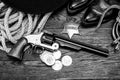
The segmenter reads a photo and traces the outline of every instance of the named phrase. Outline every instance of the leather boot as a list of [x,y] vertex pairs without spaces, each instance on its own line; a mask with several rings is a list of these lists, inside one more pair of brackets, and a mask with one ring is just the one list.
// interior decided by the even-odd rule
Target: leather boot
[[[88,28],[92,27],[97,26],[98,23],[103,13],[107,8],[111,6],[109,3],[109,0],[96,0],[96,2],[92,5],[94,6],[89,7],[86,11],[84,15],[81,20],[81,26],[84,28]],[[111,20],[111,19],[115,19],[117,16],[119,10],[117,9],[112,9],[108,11],[105,16],[102,22],[103,23],[105,23]]]
[[91,5],[94,0],[71,0],[68,4],[67,8],[67,12],[69,15],[73,15],[72,16],[77,14],[81,12],[89,6]]

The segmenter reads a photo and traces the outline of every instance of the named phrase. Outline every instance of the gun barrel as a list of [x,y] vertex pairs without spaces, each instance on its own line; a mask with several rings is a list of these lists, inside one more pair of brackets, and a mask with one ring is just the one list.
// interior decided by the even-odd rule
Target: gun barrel
[[109,54],[109,53],[108,49],[107,49],[100,47],[94,46],[90,44],[87,44],[83,42],[77,41],[70,39],[67,38],[56,34],[52,34],[46,33],[42,36],[45,36],[41,39],[43,43],[46,43],[51,44],[55,42],[59,43],[60,47],[63,48],[68,48],[73,49],[79,51],[81,50],[79,49],[83,49],[87,51],[92,52],[95,54],[107,57]]

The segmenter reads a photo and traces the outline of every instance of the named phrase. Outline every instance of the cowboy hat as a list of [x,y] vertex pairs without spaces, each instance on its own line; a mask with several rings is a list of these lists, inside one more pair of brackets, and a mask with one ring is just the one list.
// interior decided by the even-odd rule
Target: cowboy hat
[[32,13],[36,14],[47,13],[57,9],[64,5],[68,0],[0,0],[3,2],[7,5],[11,7],[16,9],[17,10],[24,11],[22,12],[28,13]]

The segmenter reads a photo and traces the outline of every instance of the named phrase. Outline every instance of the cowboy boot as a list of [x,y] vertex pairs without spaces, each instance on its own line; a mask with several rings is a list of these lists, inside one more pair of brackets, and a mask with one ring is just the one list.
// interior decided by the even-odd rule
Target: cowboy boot
[[[86,11],[84,15],[81,20],[81,26],[85,28],[89,28],[92,27],[97,26],[98,23],[103,13],[107,8],[111,6],[109,3],[109,0],[96,0],[96,2],[92,5],[94,6],[89,7]],[[111,9],[113,10],[109,10],[104,17],[104,18],[102,22],[103,23],[105,23],[111,20],[111,19],[115,19],[116,18],[118,13],[118,9]]]
[[71,0],[68,4],[67,9],[67,13],[70,15],[75,15],[81,12],[89,6],[91,5],[94,0]]

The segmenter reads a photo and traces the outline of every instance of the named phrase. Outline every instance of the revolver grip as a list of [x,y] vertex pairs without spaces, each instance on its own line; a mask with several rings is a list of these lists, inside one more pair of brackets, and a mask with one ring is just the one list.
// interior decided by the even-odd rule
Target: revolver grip
[[21,60],[23,59],[24,51],[24,49],[27,43],[28,43],[26,38],[22,37],[24,38],[22,38],[19,40],[18,41],[13,47],[10,51],[8,55],[9,56],[16,59]]

